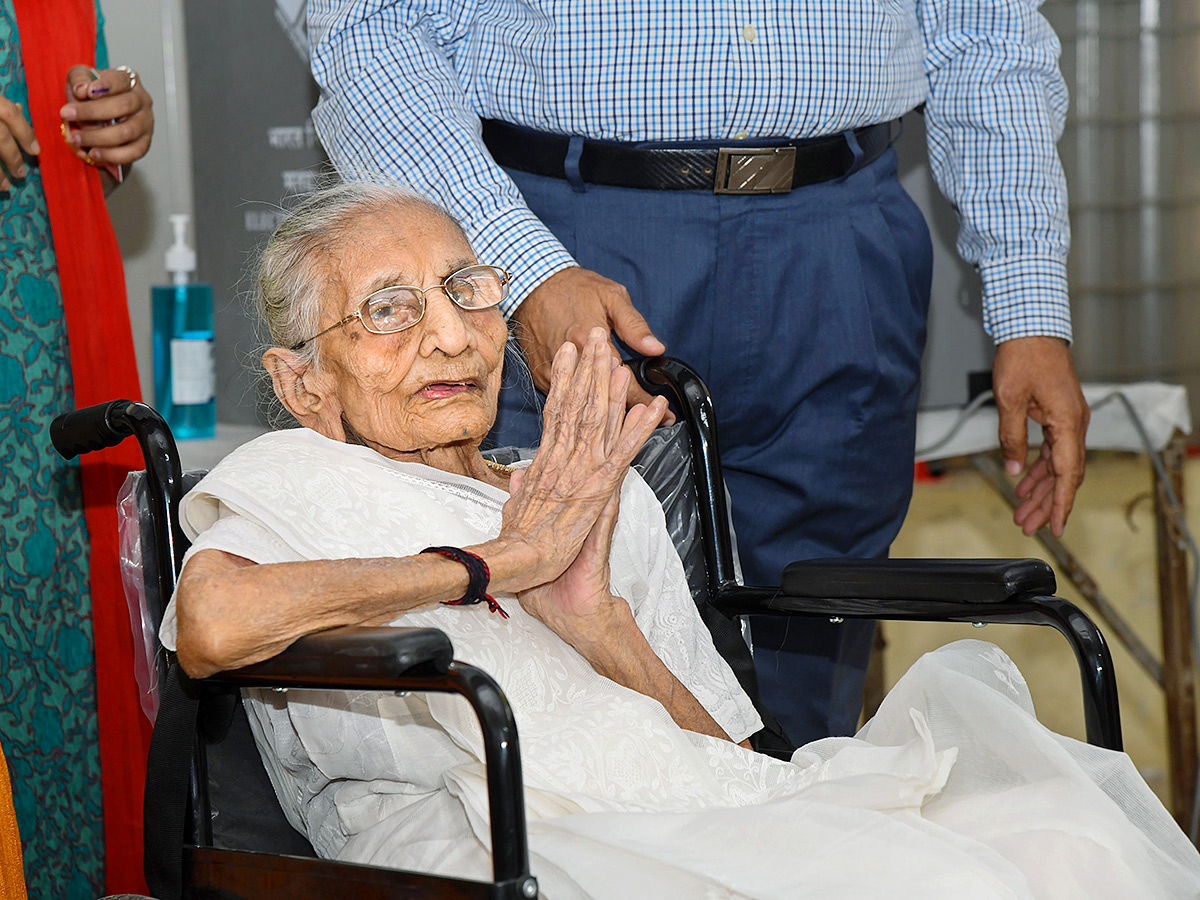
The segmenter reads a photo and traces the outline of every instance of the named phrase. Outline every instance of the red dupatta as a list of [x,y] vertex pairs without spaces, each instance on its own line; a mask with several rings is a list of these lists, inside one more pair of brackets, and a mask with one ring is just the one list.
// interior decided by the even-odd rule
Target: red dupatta
[[[59,111],[64,102],[66,73],[73,64],[93,65],[97,36],[94,0],[14,0],[29,100],[29,112],[41,149],[39,164],[49,213],[68,336],[76,408],[120,398],[141,398],[128,311],[122,261],[106,207],[99,172],[74,156],[61,137]],[[107,893],[145,893],[142,865],[142,800],[150,727],[140,710],[133,670],[133,644],[119,571],[115,495],[128,471],[144,467],[136,443],[128,440],[120,446],[81,458],[85,518],[90,540],[90,572],[104,822]]]

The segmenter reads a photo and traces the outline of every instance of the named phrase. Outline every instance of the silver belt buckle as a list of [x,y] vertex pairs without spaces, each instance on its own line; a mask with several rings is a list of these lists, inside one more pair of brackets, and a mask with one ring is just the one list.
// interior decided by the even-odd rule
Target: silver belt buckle
[[714,193],[724,194],[788,193],[792,188],[796,151],[796,147],[777,147],[773,148],[719,148]]

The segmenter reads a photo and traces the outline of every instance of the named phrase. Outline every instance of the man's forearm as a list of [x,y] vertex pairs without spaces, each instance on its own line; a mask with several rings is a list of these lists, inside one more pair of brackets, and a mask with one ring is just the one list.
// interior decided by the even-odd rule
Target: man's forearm
[[507,314],[541,282],[563,267],[576,264],[561,244],[528,209],[515,185],[493,160],[479,138],[479,121],[450,62],[446,47],[456,36],[436,26],[442,19],[431,11],[426,16],[412,3],[406,16],[397,15],[386,0],[349,3],[345,0],[310,0],[308,8],[313,74],[323,95],[312,120],[327,152],[345,178],[358,178],[380,174],[406,183],[439,201],[462,223],[480,261],[504,266],[513,274],[510,297],[501,309]]
[[978,267],[984,286],[984,327],[997,343],[1035,334],[1071,339],[1065,263],[1070,242],[1066,183],[1055,146],[1067,113],[1067,90],[1058,67],[1059,44],[1035,0],[995,0],[987,5],[986,25],[981,25],[978,4],[930,3],[942,11],[922,20],[930,90],[924,116],[931,169],[943,193],[959,211],[961,228],[957,246],[965,261]]

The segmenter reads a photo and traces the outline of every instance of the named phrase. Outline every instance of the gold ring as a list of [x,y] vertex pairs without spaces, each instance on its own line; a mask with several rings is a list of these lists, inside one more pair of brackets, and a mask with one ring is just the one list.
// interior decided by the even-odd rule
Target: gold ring
[[129,67],[124,65],[122,65],[115,68],[126,73],[130,81],[130,90],[136,89],[139,79],[136,71]]

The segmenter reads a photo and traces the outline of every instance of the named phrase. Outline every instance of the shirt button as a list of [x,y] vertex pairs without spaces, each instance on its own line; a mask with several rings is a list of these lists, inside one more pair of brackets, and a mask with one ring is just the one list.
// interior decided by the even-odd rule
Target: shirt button
[[734,135],[735,140],[739,140],[739,141],[748,139],[749,135],[747,131],[740,131]]
[[754,42],[757,36],[757,32],[753,25],[746,25],[742,30],[742,37],[748,42]]

